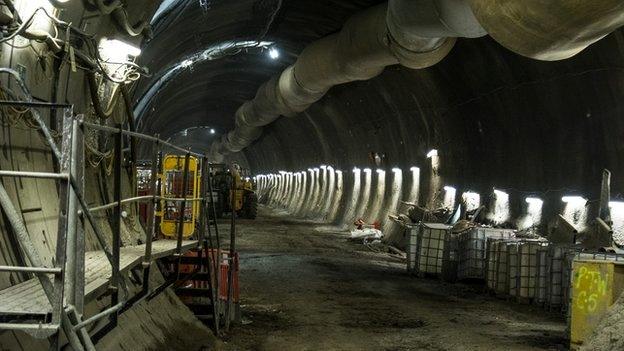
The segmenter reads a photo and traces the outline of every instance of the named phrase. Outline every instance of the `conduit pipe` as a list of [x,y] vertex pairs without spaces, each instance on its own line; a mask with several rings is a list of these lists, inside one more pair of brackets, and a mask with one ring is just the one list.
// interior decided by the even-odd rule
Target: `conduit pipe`
[[624,25],[624,1],[618,0],[470,0],[471,6],[476,17],[491,36],[498,42],[515,53],[535,59],[552,61],[564,59],[574,56],[592,44]]
[[295,63],[260,87],[254,99],[243,104],[235,114],[235,129],[211,145],[210,156],[215,161],[222,161],[225,154],[241,151],[261,135],[263,126],[270,124],[280,116],[294,116],[322,98],[329,89],[336,85],[376,77],[387,66],[398,64],[414,69],[426,68],[439,62],[449,53],[457,37],[474,38],[489,34],[502,45],[519,54],[542,60],[557,60],[572,56],[624,24],[624,3],[620,0],[448,0],[390,0],[386,3],[364,11],[350,18],[341,31],[312,43],[303,51]]
[[134,25],[130,24],[130,20],[127,13],[125,9],[121,7],[119,7],[112,12],[112,16],[115,20],[119,27],[121,27],[125,32],[127,34],[133,37],[139,36],[145,32],[149,38],[151,35],[148,21],[143,19],[136,23]]
[[117,9],[123,6],[123,5],[120,0],[115,0],[108,2],[107,2],[103,0],[87,0],[86,2],[90,5],[96,7],[99,11],[101,13],[105,15],[109,15],[110,14]]
[[145,20],[146,19],[141,20],[135,24],[130,24],[130,20],[122,2],[119,0],[115,0],[108,2],[104,0],[82,0],[91,7],[95,7],[102,15],[111,15],[119,27],[128,35],[134,37],[141,35],[145,30],[149,35],[149,21]]
[[211,147],[211,155],[216,160],[222,159],[221,155],[242,150],[259,137],[263,127],[281,116],[294,116],[322,98],[329,89],[336,85],[361,80],[368,80],[378,75],[388,66],[399,63],[410,68],[426,68],[439,62],[449,53],[455,42],[455,37],[478,37],[486,34],[473,15],[466,0],[392,0],[388,3],[365,10],[349,19],[340,32],[318,40],[305,48],[295,63],[260,87],[254,99],[243,104],[235,114],[236,128]]

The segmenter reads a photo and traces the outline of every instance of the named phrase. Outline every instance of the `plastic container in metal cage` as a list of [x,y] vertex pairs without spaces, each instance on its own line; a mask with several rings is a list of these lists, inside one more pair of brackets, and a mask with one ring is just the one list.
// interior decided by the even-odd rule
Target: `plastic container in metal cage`
[[546,260],[547,279],[546,290],[546,305],[551,309],[565,309],[567,305],[567,294],[563,289],[569,289],[569,279],[572,262],[575,252],[573,248],[568,245],[563,245],[551,244],[548,249]]
[[548,278],[548,252],[549,246],[544,246],[537,249],[537,274],[536,291],[535,296],[534,303],[541,306],[545,304],[547,300]]
[[539,270],[539,252],[545,250],[548,246],[548,242],[540,240],[523,240],[518,242],[518,267],[516,285],[516,297],[522,302],[528,302],[536,298],[538,290]]
[[[516,240],[512,239],[504,239],[502,240],[493,240],[489,241],[487,251],[487,287],[493,292],[504,295],[509,295],[510,281],[510,276],[509,272],[510,268],[510,257],[516,257],[517,255]],[[515,281],[515,269],[513,276]],[[511,266],[514,266],[513,261]],[[514,250],[516,254],[514,255]]]
[[445,258],[450,256],[447,243],[451,240],[451,226],[438,223],[422,223],[416,228],[410,230],[408,254],[408,271],[415,274],[423,275],[427,274],[438,275],[442,273]]
[[467,279],[486,279],[487,272],[486,268],[486,264],[488,241],[502,239],[510,239],[515,237],[515,233],[513,230],[492,228],[473,228],[458,234],[458,256],[459,260],[458,271],[458,279],[462,280]]

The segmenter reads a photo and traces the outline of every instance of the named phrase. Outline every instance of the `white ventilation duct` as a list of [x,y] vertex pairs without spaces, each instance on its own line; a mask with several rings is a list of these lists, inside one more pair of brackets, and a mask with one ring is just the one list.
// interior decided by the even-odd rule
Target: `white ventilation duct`
[[[221,162],[223,155],[243,150],[261,135],[262,127],[269,124],[281,116],[294,116],[322,98],[331,87],[350,82],[370,79],[378,75],[388,66],[398,64],[415,69],[430,67],[441,61],[450,51],[458,37],[474,38],[490,34],[503,45],[520,54],[539,59],[556,59],[565,58],[577,53],[623,24],[624,3],[619,0],[555,0],[551,1],[537,0],[512,1],[508,0],[391,0],[387,3],[366,10],[350,18],[340,32],[315,41],[305,48],[295,63],[260,87],[254,99],[243,104],[235,114],[235,129],[211,146],[211,159]],[[480,23],[484,23],[487,33]]]

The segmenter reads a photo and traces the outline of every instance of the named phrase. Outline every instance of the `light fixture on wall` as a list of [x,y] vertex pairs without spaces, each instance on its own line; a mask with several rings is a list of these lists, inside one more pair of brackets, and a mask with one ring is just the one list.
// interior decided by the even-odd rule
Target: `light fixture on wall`
[[462,199],[466,207],[466,211],[473,211],[479,208],[481,203],[480,194],[473,192],[467,191],[462,194]]
[[563,213],[563,217],[570,222],[580,231],[584,230],[587,224],[587,210],[586,206],[587,202],[587,199],[581,196],[562,196],[562,202],[566,203]]
[[118,63],[122,62],[126,62],[130,58],[135,58],[141,55],[141,49],[133,45],[123,41],[116,39],[110,39],[104,38],[100,40],[99,47],[99,53],[103,60]]
[[576,204],[574,205],[582,204],[584,205],[587,201],[588,200],[580,196],[563,196],[562,199],[563,202],[570,204]]
[[269,50],[268,54],[271,59],[275,60],[279,58],[280,57],[280,53],[275,47],[271,47]]
[[438,156],[438,151],[437,149],[433,149],[429,151],[426,156],[427,158],[431,158],[435,156]]
[[535,226],[540,223],[542,216],[543,200],[539,198],[535,197],[528,197],[524,199],[527,204],[526,213],[524,218],[519,221],[518,228],[523,229],[529,228]]
[[128,79],[128,75],[130,71],[128,64],[141,54],[141,49],[126,42],[116,39],[112,39],[102,38],[99,43],[98,48],[99,54],[103,61],[102,65],[106,71],[108,75],[117,80],[124,81]]
[[505,191],[495,189],[494,192],[494,193],[497,198],[508,199],[509,196],[508,193],[504,192]]
[[510,218],[509,198],[509,194],[503,190],[494,189],[494,207],[489,217],[491,220],[497,224],[501,224],[506,222]]
[[193,64],[193,60],[189,59],[187,59],[183,61],[180,64],[180,65],[182,68],[186,68],[192,65]]
[[443,206],[448,209],[452,209],[455,205],[455,201],[456,193],[457,191],[455,187],[451,186],[444,186],[444,191],[445,191],[443,203]]
[[611,214],[612,228],[614,232],[613,237],[614,241],[619,245],[624,244],[624,202],[618,201],[610,201],[609,204]]

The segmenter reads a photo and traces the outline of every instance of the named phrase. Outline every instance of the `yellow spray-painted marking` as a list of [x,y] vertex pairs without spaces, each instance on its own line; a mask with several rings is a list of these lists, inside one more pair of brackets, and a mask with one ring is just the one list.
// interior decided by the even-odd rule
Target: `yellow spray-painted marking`
[[573,274],[571,284],[572,291],[571,292],[572,299],[571,304],[570,336],[572,346],[577,346],[582,344],[595,328],[614,301],[615,287],[615,265],[611,262],[606,261],[602,262],[594,261],[575,261],[573,265]]
[[599,299],[605,297],[608,287],[607,277],[596,268],[592,267],[582,266],[575,275],[575,289],[578,291],[574,302],[577,307],[588,312],[592,312],[596,311]]

